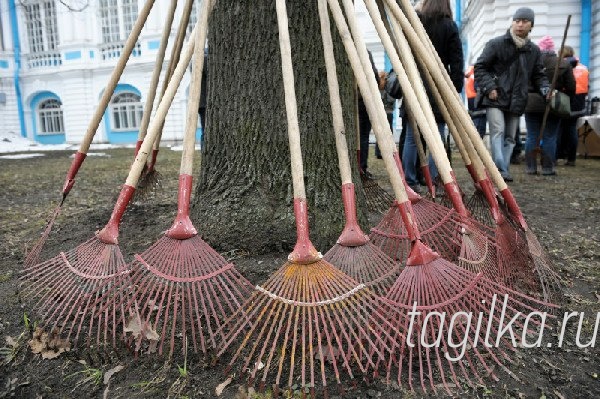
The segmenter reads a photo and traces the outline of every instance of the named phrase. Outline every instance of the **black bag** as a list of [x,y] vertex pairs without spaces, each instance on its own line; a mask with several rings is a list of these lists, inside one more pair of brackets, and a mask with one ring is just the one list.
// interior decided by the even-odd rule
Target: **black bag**
[[396,99],[402,99],[403,93],[396,74],[395,71],[391,71],[387,79],[384,89],[390,96]]
[[571,116],[570,98],[568,95],[557,90],[555,90],[553,95],[550,100],[550,111],[557,116],[561,118],[567,118]]

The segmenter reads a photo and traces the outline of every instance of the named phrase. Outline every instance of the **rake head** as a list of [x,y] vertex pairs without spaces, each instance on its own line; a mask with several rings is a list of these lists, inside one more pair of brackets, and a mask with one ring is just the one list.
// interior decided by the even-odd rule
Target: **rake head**
[[119,292],[108,295],[114,286],[122,286],[127,280],[128,270],[118,245],[104,243],[95,236],[84,243],[67,252],[62,252],[57,256],[39,264],[26,266],[22,271],[20,289],[22,299],[31,303],[31,307],[52,330],[56,328],[62,333],[67,332],[67,338],[77,341],[82,331],[87,331],[88,343],[95,334],[97,344],[110,341],[115,345],[117,332],[115,326],[124,323],[123,308],[117,304],[122,302],[125,293]]
[[153,168],[151,169],[145,168],[141,177],[138,183],[136,193],[136,199],[145,200],[153,194],[157,190],[162,189],[162,176],[157,170]]
[[394,198],[373,179],[369,179],[361,173],[361,179],[366,199],[367,208],[370,213],[383,214],[389,209],[390,205],[394,202]]
[[43,232],[42,231],[41,235],[35,243],[30,250],[27,251],[24,261],[24,267],[26,268],[31,267],[35,265],[39,262],[40,255],[55,222],[61,210],[61,204],[55,208],[50,217]]
[[330,383],[335,383],[341,391],[343,381],[339,373],[344,371],[353,379],[356,371],[366,374],[377,362],[386,361],[389,350],[384,340],[385,335],[384,322],[377,314],[378,299],[368,288],[352,279],[327,262],[320,260],[311,264],[286,263],[261,286],[257,286],[252,295],[235,315],[228,320],[218,356],[222,356],[239,336],[244,335],[229,364],[230,369],[238,359],[245,359],[241,369],[243,373],[247,372],[249,386],[260,378],[259,391],[263,391],[268,381],[272,383],[276,397],[282,384],[290,388],[296,384],[314,396],[318,385],[322,386],[326,396]]
[[463,377],[469,385],[482,384],[484,376],[489,375],[495,379],[494,364],[510,373],[505,364],[511,361],[510,353],[516,350],[510,339],[510,334],[503,336],[498,331],[515,317],[513,324],[517,329],[531,331],[539,326],[541,317],[530,320],[526,317],[534,312],[542,312],[556,305],[542,302],[507,288],[484,277],[481,273],[475,274],[441,258],[417,241],[412,253],[424,251],[419,257],[423,261],[418,264],[409,262],[386,297],[380,310],[388,319],[393,326],[394,339],[398,344],[388,366],[388,380],[395,372],[398,384],[402,385],[405,380],[413,391],[416,385],[426,392],[428,386],[435,392],[440,383],[450,395],[449,381],[459,386]]
[[[461,242],[461,221],[459,215],[453,210],[423,199],[419,199],[412,204],[423,241],[447,259],[454,260],[460,254]],[[405,228],[401,213],[397,201],[392,206],[379,224],[371,230],[370,238],[374,244],[395,261],[405,262],[409,255],[411,241]]]
[[324,260],[335,265],[340,270],[358,282],[363,284],[374,292],[379,296],[385,296],[390,288],[396,280],[400,272],[401,264],[394,261],[376,246],[369,242],[363,245],[352,247],[335,244],[324,256]]
[[[249,297],[252,286],[236,269],[197,235],[187,239],[175,239],[165,235],[140,255],[136,255],[131,265],[131,274],[129,282],[134,289],[133,296],[125,307],[134,314],[140,314],[142,328],[153,330],[159,335],[158,352],[162,354],[165,340],[169,339],[169,354],[173,353],[176,340],[181,341],[182,349],[186,351],[186,342],[191,343],[195,353],[199,349],[205,354],[209,348],[215,349],[218,335],[223,333],[221,329],[223,321],[238,311],[242,303]],[[141,347],[143,336],[138,337],[137,350]]]
[[544,249],[534,233],[529,228],[525,232],[525,238],[527,245],[529,255],[531,259],[534,274],[537,278],[542,297],[546,300],[558,301],[562,295],[562,289],[564,286],[564,282],[556,272],[552,269],[552,263]]

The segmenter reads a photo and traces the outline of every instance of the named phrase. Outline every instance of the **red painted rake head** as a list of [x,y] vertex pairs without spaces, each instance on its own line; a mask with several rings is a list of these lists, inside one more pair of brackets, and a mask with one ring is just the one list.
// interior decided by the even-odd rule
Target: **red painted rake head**
[[258,286],[250,298],[225,326],[225,333],[218,356],[222,356],[240,335],[244,338],[228,364],[231,368],[237,360],[245,359],[239,370],[247,374],[250,386],[259,380],[259,390],[263,391],[268,383],[272,381],[275,395],[283,385],[291,392],[293,384],[308,389],[314,397],[318,385],[327,393],[330,385],[337,385],[339,390],[343,390],[344,372],[353,380],[356,372],[365,374],[379,362],[386,362],[390,350],[383,338],[387,329],[383,327],[384,321],[376,315],[379,302],[371,291],[323,260],[307,265],[287,262],[262,285]]
[[[223,334],[221,328],[224,321],[237,312],[243,302],[250,294],[252,286],[236,269],[197,235],[186,239],[174,239],[165,235],[144,252],[136,256],[131,265],[131,276],[130,285],[134,287],[133,298],[125,307],[139,312],[141,319],[141,326],[157,333],[159,354],[162,354],[165,341],[169,341],[169,353],[173,352],[176,341],[181,341],[182,350],[186,351],[186,341],[191,344],[195,353],[199,349],[204,353],[217,347],[218,334]],[[141,347],[143,336],[139,335],[137,349]]]
[[476,274],[455,265],[434,254],[417,241],[411,255],[415,262],[410,261],[386,297],[380,310],[394,327],[394,339],[398,344],[388,367],[388,379],[395,376],[400,386],[406,381],[411,389],[420,386],[425,392],[428,387],[435,392],[442,385],[450,395],[449,383],[460,385],[463,378],[470,385],[484,383],[484,376],[491,375],[495,380],[494,366],[498,366],[510,374],[505,364],[511,361],[510,353],[516,349],[507,337],[499,333],[500,328],[514,318],[514,325],[519,331],[525,328],[531,331],[539,322],[540,318],[533,318],[527,326],[526,317],[534,312],[542,312],[555,307],[507,288],[484,277],[481,273]]
[[97,344],[110,341],[115,344],[117,332],[116,326],[124,323],[123,309],[116,304],[123,301],[124,293],[112,293],[113,287],[124,285],[129,271],[118,246],[104,243],[96,236],[68,252],[62,252],[57,256],[44,262],[24,268],[21,279],[21,294],[23,299],[31,305],[31,309],[40,314],[43,321],[53,329],[57,328],[62,333],[66,333],[68,339],[78,340],[81,332],[85,332],[89,340],[95,335]]
[[31,248],[27,251],[26,256],[24,260],[24,267],[26,268],[31,267],[39,263],[40,255],[42,251],[54,224],[61,210],[61,204],[55,208],[50,217],[41,235]]

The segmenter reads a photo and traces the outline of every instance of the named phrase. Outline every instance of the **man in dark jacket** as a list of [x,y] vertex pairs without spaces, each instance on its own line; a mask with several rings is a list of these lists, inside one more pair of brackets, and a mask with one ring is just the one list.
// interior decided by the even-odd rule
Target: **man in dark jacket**
[[530,84],[546,98],[549,90],[549,82],[543,71],[539,48],[531,42],[528,36],[534,24],[534,11],[525,7],[517,10],[513,16],[513,21],[510,29],[503,35],[489,41],[474,66],[476,85],[482,90],[483,98],[481,105],[487,108],[487,116],[490,135],[491,149],[491,154],[494,161],[505,181],[513,181],[509,171],[510,157],[515,144],[515,136],[519,118],[524,112],[528,97],[528,88]]

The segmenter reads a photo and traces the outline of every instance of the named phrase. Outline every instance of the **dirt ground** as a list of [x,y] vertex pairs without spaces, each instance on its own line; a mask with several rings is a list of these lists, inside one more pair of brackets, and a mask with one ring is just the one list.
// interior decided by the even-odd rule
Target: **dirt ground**
[[[31,351],[28,345],[36,319],[35,309],[26,308],[19,300],[18,279],[25,249],[38,236],[50,211],[57,203],[71,152],[56,151],[34,159],[0,159],[0,328],[0,398],[213,398],[218,385],[227,379],[222,365],[211,366],[209,361],[201,356],[189,355],[185,372],[180,371],[185,361],[180,354],[170,360],[157,356],[135,357],[123,347],[115,350],[81,346],[48,361]],[[523,166],[513,166],[514,182],[511,186],[528,221],[541,241],[548,249],[556,269],[566,280],[564,311],[586,312],[580,342],[585,343],[591,339],[596,316],[600,311],[600,160],[578,159],[576,167],[559,167],[557,177],[528,176],[523,173]],[[508,398],[600,398],[600,359],[598,347],[578,348],[575,342],[575,326],[569,326],[563,347],[524,349],[519,351],[510,367],[514,376],[496,369],[500,381],[486,380],[486,385],[455,387],[453,397]],[[131,159],[132,149],[112,149],[89,156],[65,205],[45,249],[45,256],[51,256],[74,247],[91,237],[107,220]],[[130,207],[123,220],[120,238],[121,247],[127,259],[154,242],[171,223],[175,213],[177,173],[180,153],[165,149],[160,154],[159,169],[163,175],[162,186],[155,195]],[[253,284],[260,283],[285,262],[288,252],[263,255],[249,254],[234,249],[224,254]],[[376,380],[371,383],[359,382],[357,388],[347,391],[347,398],[376,398],[423,397],[422,393],[405,391]],[[222,398],[245,398],[243,381],[235,380],[223,390]],[[371,168],[377,178],[385,180],[382,162],[371,157]],[[459,181],[467,179],[464,168],[456,167]],[[464,184],[467,192],[471,185]]]

